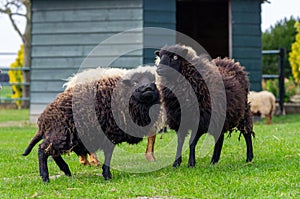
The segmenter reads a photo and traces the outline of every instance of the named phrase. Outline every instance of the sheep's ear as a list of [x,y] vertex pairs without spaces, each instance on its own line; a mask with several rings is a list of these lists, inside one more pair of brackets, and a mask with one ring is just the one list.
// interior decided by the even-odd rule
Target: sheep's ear
[[124,84],[128,86],[132,85],[131,84],[131,83],[130,79],[124,79],[122,80],[123,84]]
[[153,53],[157,56],[159,56],[160,51],[158,50],[157,50]]

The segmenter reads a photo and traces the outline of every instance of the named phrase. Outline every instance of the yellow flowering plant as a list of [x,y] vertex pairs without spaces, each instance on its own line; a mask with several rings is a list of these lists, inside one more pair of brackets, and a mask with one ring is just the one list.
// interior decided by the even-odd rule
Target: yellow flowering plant
[[297,30],[296,38],[294,43],[293,43],[291,47],[291,51],[289,55],[289,60],[292,70],[293,77],[296,83],[300,84],[300,23],[296,21],[295,26]]
[[[9,82],[12,83],[12,98],[14,99],[23,97],[22,96],[22,85],[18,83],[22,83],[23,81],[23,79],[22,70],[9,70],[8,72],[9,78]],[[21,68],[23,67],[24,59],[24,45],[21,45],[21,46],[16,59],[10,66],[11,69]],[[16,104],[18,107],[19,109],[21,106],[21,100],[16,100]]]

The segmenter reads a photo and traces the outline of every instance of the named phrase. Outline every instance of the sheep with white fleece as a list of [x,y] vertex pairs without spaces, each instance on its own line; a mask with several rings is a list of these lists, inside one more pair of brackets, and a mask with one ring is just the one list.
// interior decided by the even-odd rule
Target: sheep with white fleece
[[275,97],[271,92],[267,91],[256,92],[254,91],[250,91],[248,98],[248,100],[251,106],[251,111],[253,115],[261,116],[265,116],[266,118],[267,124],[270,124],[272,119],[273,114],[274,116],[275,106]]

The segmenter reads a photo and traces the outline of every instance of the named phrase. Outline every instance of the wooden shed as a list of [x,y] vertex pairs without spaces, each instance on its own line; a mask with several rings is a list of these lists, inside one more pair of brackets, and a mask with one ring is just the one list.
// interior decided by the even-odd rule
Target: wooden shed
[[[155,27],[166,28],[178,31],[187,35],[199,42],[208,52],[212,57],[225,56],[233,57],[244,65],[249,73],[252,90],[261,90],[261,84],[261,6],[262,0],[85,0],[32,0],[32,32],[30,106],[30,120],[34,122],[47,105],[55,98],[58,93],[63,91],[64,79],[77,72],[88,55],[93,56],[104,62],[121,53],[126,49],[136,49],[121,56],[109,65],[116,67],[133,67],[154,61],[153,49],[149,48],[144,49],[146,43],[153,42],[153,35],[146,35],[138,28],[149,27]],[[99,44],[114,35],[130,29],[138,29],[127,33],[125,37],[119,37],[111,40],[107,48],[103,48],[96,52],[90,52]],[[161,46],[167,44],[176,43],[176,33],[163,36],[165,42],[161,42]],[[89,67],[97,67],[94,62]]]

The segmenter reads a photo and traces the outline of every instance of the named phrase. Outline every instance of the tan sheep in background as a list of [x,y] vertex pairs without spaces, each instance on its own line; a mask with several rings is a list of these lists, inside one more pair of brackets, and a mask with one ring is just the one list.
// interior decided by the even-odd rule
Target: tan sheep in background
[[251,111],[253,115],[261,116],[265,116],[266,118],[267,124],[270,124],[275,111],[275,97],[271,92],[267,91],[256,92],[254,91],[250,91],[248,98],[248,100],[250,103],[251,107]]

